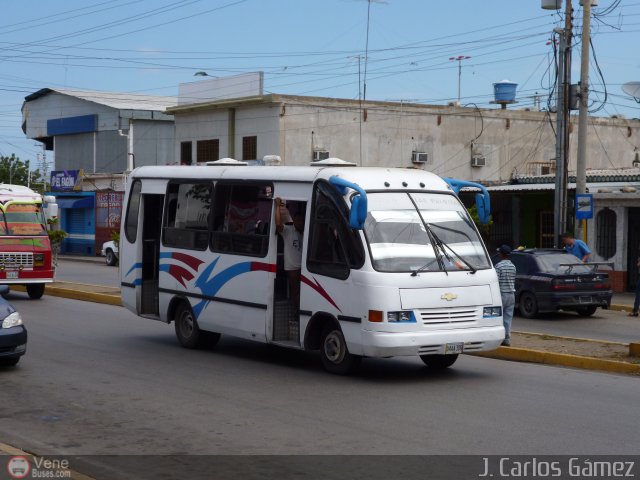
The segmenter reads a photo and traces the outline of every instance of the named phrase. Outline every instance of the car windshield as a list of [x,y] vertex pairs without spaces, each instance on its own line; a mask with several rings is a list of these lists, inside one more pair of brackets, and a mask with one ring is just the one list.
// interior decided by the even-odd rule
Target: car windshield
[[564,253],[558,253],[556,254],[552,254],[536,255],[536,259],[538,263],[539,267],[542,272],[557,274],[566,274],[570,273],[574,274],[585,273],[592,273],[592,267],[583,264],[583,262],[572,254]]
[[[474,269],[485,269],[491,266],[482,242],[467,211],[457,198],[451,194],[423,193],[368,193],[368,214],[365,226],[365,233],[370,249],[374,268],[379,271],[391,272],[440,271],[469,270],[467,263]],[[434,246],[433,241],[447,245],[442,247]]]
[[44,221],[44,216],[39,204],[25,204],[13,203],[6,206],[4,212],[0,211],[0,235],[47,235],[47,230]]

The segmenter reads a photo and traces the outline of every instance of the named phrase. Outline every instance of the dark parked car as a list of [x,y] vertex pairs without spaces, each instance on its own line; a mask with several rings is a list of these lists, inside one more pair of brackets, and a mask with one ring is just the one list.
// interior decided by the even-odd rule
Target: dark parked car
[[13,366],[17,364],[21,356],[26,353],[27,335],[27,331],[23,324],[21,316],[9,302],[0,296],[0,366]]
[[[516,306],[523,317],[532,318],[542,312],[554,312],[559,310],[574,311],[583,316],[591,316],[598,307],[608,308],[611,302],[612,292],[608,274],[598,269],[602,264],[592,263],[584,263],[579,259],[563,250],[555,249],[526,249],[511,252],[510,259],[516,267]],[[493,257],[494,264],[501,260],[499,255]]]

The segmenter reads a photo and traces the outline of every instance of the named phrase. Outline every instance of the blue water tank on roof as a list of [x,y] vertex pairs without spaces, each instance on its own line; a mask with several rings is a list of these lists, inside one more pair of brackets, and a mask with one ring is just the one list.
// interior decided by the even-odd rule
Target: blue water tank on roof
[[494,99],[496,103],[511,102],[515,102],[516,96],[516,89],[518,84],[508,80],[504,80],[493,84],[494,88]]

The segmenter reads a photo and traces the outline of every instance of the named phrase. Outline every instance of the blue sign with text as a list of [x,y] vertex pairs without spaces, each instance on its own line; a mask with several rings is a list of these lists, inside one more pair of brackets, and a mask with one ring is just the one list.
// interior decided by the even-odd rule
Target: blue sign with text
[[593,219],[593,194],[577,194],[575,199],[576,203],[576,219]]
[[80,176],[80,170],[64,170],[60,171],[52,171],[51,174],[50,184],[51,186],[51,191],[55,192],[66,191],[74,191],[77,183]]

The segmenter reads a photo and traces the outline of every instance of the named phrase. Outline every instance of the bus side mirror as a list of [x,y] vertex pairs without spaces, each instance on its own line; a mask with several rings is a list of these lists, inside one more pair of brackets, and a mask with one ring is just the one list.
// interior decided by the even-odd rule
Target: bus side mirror
[[481,193],[477,193],[475,196],[475,200],[477,211],[478,217],[481,224],[486,225],[490,222],[490,201],[488,195]]
[[362,230],[364,226],[367,215],[367,198],[360,195],[356,195],[351,199],[350,220],[350,226],[355,229]]

